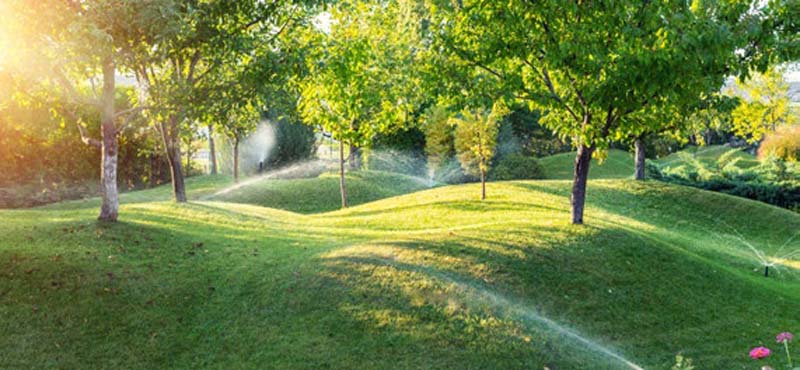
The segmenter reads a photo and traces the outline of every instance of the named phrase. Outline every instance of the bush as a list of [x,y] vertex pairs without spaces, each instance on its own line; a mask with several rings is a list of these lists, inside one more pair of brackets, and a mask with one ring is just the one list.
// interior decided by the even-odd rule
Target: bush
[[372,142],[371,149],[367,150],[365,160],[366,168],[370,170],[401,173],[413,176],[424,177],[428,175],[427,162],[425,150],[426,137],[423,131],[418,128],[410,128],[387,134],[380,134],[375,136]]
[[510,154],[499,160],[489,173],[490,180],[497,181],[533,179],[541,179],[545,178],[544,171],[542,167],[536,159],[532,157],[519,154]]
[[479,181],[479,178],[465,173],[458,159],[454,157],[450,157],[443,160],[439,167],[434,172],[433,180],[438,183],[449,184],[459,184]]
[[793,126],[787,126],[779,128],[773,133],[769,134],[761,144],[758,151],[758,155],[761,160],[770,156],[774,156],[783,160],[791,162],[800,162],[800,124]]
[[316,139],[313,126],[307,125],[300,123],[287,122],[282,120],[278,120],[271,125],[275,136],[275,144],[268,156],[268,161],[267,165],[274,168],[282,167],[292,163],[309,159],[313,157],[317,150]]
[[650,178],[666,182],[695,187],[711,191],[719,192],[755,200],[796,211],[800,210],[800,167],[771,157],[753,168],[733,170],[728,167],[709,165],[704,165],[698,162],[673,168],[664,168],[651,164],[647,169]]

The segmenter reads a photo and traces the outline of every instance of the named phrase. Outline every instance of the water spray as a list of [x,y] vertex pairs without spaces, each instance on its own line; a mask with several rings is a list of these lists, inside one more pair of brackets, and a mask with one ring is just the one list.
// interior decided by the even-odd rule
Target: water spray
[[779,254],[788,246],[800,235],[800,231],[799,231],[787,239],[772,256],[768,255],[762,250],[757,248],[751,243],[735,228],[721,220],[717,219],[717,223],[724,226],[734,233],[733,238],[737,240],[749,249],[764,268],[764,277],[768,279],[770,271],[770,267],[774,267],[776,271],[780,272],[783,271],[779,268],[778,261],[796,256],[800,253],[798,250],[792,250],[784,254]]
[[261,174],[264,172],[264,162],[262,161],[261,160],[258,164],[258,173]]

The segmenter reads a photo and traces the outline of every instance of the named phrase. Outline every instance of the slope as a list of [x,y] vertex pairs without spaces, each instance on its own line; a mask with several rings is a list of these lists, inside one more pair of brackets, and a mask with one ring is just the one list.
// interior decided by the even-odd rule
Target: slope
[[[0,211],[0,347],[0,368],[77,368],[89,363],[104,368],[469,368],[632,368],[623,358],[644,368],[669,368],[676,352],[695,359],[698,368],[743,368],[750,363],[745,351],[779,331],[800,328],[800,320],[793,314],[800,296],[798,244],[787,240],[800,228],[799,215],[763,204],[699,190],[649,182],[602,180],[590,182],[586,227],[568,225],[568,181],[489,183],[489,200],[480,203],[476,184],[437,188],[328,213],[306,215],[249,205],[199,201],[184,205],[156,201],[125,204],[120,224],[102,225],[93,222],[94,207]],[[770,278],[761,277],[760,261],[740,238],[763,250],[780,269]]]
[[[604,161],[592,160],[589,176],[590,179],[621,179],[633,177],[634,172],[634,167],[633,158],[630,153],[616,149],[609,149],[608,156]],[[567,152],[544,157],[539,159],[540,163],[543,167],[547,179],[563,180],[572,179],[574,168],[575,152]]]

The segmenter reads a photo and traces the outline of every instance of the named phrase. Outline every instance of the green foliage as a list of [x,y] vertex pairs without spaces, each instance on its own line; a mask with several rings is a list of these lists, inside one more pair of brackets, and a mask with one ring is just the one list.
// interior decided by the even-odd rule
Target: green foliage
[[406,44],[403,31],[414,28],[414,20],[404,16],[402,8],[375,3],[355,1],[343,3],[330,10],[333,18],[330,32],[313,28],[308,31],[308,37],[316,52],[308,61],[308,76],[300,82],[301,99],[299,107],[304,123],[320,126],[324,131],[332,133],[335,139],[356,147],[368,146],[372,137],[377,134],[395,131],[410,121],[409,115],[413,108],[407,92],[412,81],[398,78],[410,75],[401,72],[402,68],[413,64],[414,57],[411,46]]
[[[455,59],[466,61],[495,79],[509,95],[526,99],[543,112],[542,122],[564,139],[574,138],[574,144],[604,150],[611,142],[641,131],[657,131],[669,123],[658,119],[641,120],[627,119],[632,114],[648,115],[659,114],[666,107],[684,107],[719,89],[729,68],[738,62],[734,51],[747,43],[747,25],[760,20],[760,14],[748,14],[747,2],[726,3],[698,2],[693,6],[685,2],[653,2],[641,11],[631,12],[631,8],[640,5],[637,1],[624,1],[611,4],[592,3],[566,6],[556,2],[509,1],[505,2],[467,1],[454,2],[436,0],[435,22],[444,26],[437,40]],[[702,55],[695,53],[698,47],[704,48]]]
[[459,161],[466,173],[475,176],[486,173],[495,154],[498,126],[503,117],[508,114],[508,108],[499,102],[494,104],[491,111],[481,110],[472,111],[464,110],[459,118],[451,118],[448,123],[455,128],[455,134],[454,145]]
[[276,168],[282,167],[297,162],[313,158],[317,149],[316,137],[313,127],[297,122],[292,122],[285,120],[279,120],[277,121],[272,121],[271,125],[275,138],[275,145],[267,157],[269,166]]
[[454,132],[454,128],[450,123],[450,113],[446,107],[440,106],[436,106],[429,109],[422,117],[422,128],[425,134],[425,151],[427,155],[427,162],[429,167],[434,173],[441,168],[447,160],[455,155]]
[[[561,153],[569,150],[571,146],[568,142],[564,142],[557,137],[547,128],[540,123],[541,113],[538,111],[531,111],[527,106],[519,106],[511,110],[513,111],[504,119],[501,125],[501,137],[505,127],[509,125],[511,140],[520,147],[513,150],[505,150],[508,152],[517,151],[522,154],[540,157]],[[504,140],[499,139],[499,146],[504,146]]]
[[531,156],[527,156],[518,153],[514,153],[501,158],[489,173],[489,179],[493,181],[521,180],[530,179],[541,179],[545,178],[545,174],[543,168],[535,158]]
[[386,134],[378,134],[373,138],[371,148],[366,154],[365,166],[371,170],[394,172],[406,174],[414,176],[428,176],[425,148],[426,146],[426,139],[425,135],[421,129],[417,127],[410,127]]
[[[0,186],[5,194],[0,201],[0,207],[25,207],[97,195],[98,189],[97,183],[100,171],[100,150],[84,143],[75,125],[79,123],[90,137],[99,137],[100,123],[98,109],[92,106],[71,104],[57,96],[52,97],[40,96],[38,92],[31,91],[17,95],[0,109]],[[168,171],[158,171],[166,162],[158,148],[159,138],[142,121],[132,120],[120,133],[118,185],[120,189],[127,190],[139,189],[160,184],[169,178]],[[128,109],[127,89],[118,88],[116,105],[121,109]],[[72,116],[68,118],[60,113],[69,111]]]
[[219,117],[221,120],[218,130],[227,138],[232,142],[238,144],[250,134],[254,132],[261,118],[261,112],[251,104],[247,104],[239,107],[230,107],[224,110]]
[[774,156],[788,162],[800,162],[800,124],[793,126],[788,126],[777,129],[774,133],[768,134],[758,149],[759,158],[765,159],[770,156]]
[[714,160],[703,160],[685,152],[680,155],[681,161],[672,160],[653,165],[647,169],[651,178],[667,182],[696,187],[760,201],[777,206],[790,209],[800,210],[800,167],[795,163],[788,163],[773,157],[766,158],[755,166],[746,165],[742,166],[738,163],[743,160],[738,149],[729,150]]
[[784,70],[772,68],[762,74],[756,74],[746,83],[737,82],[737,87],[747,95],[746,99],[732,112],[732,122],[733,130],[738,136],[746,139],[751,143],[759,143],[765,135],[776,130],[779,126],[799,123],[798,116],[792,113],[789,108],[788,84],[784,80],[783,76]]

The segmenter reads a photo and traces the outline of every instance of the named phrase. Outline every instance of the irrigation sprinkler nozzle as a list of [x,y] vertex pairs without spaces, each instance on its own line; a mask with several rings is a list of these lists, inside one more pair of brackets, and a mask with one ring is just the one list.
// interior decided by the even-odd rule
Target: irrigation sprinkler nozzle
[[769,277],[769,265],[765,265],[764,276],[765,277]]

